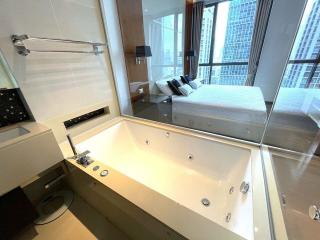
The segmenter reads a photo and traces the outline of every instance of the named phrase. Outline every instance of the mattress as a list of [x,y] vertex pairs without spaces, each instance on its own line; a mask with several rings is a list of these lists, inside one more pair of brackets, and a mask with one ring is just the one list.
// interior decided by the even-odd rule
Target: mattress
[[263,95],[259,87],[240,86],[218,85],[204,85],[188,96],[172,96],[172,105],[173,121],[178,120],[179,114],[192,116],[201,117],[208,119],[216,119],[234,122],[262,124],[264,125],[267,115],[266,108]]
[[297,115],[306,115],[309,109],[309,107],[313,98],[317,96],[320,96],[320,89],[295,88],[280,88],[280,89],[274,108],[274,112],[276,112]]
[[[269,126],[276,128],[282,128],[294,130],[295,129],[301,131],[307,131],[311,132],[316,130],[317,121],[315,121],[309,116],[319,116],[320,112],[315,109],[319,109],[320,107],[319,101],[316,100],[320,95],[320,89],[294,88],[281,88],[278,95],[273,111],[270,118],[270,122]],[[311,105],[316,105],[316,108],[312,108]]]

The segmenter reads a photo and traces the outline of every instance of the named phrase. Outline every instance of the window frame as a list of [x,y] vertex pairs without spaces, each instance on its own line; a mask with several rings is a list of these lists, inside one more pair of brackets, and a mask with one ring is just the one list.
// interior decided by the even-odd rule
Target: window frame
[[[160,14],[152,19],[153,22],[156,19],[165,17],[173,15],[174,17],[174,29],[176,29],[176,31],[174,31],[174,46],[173,51],[174,55],[173,62],[172,64],[151,64],[151,67],[160,68],[169,68],[167,67],[173,68],[174,75],[177,75],[178,69],[181,68],[183,72],[183,60],[181,64],[178,63],[178,57],[179,59],[178,52],[178,26],[179,16],[181,13],[182,17],[182,39],[183,39],[185,29],[184,28],[185,15],[184,14],[182,10],[178,9],[173,12],[168,12]],[[149,37],[150,39],[151,37],[151,31],[150,27],[148,31]],[[182,55],[183,53],[184,45],[184,41],[182,40]],[[184,58],[183,54],[182,56],[182,60]]]
[[289,60],[287,64],[313,64],[310,72],[306,82],[305,88],[309,88],[312,83],[312,82],[314,75],[315,74],[317,69],[320,65],[320,49],[316,57],[317,58],[311,59],[303,59]]
[[[244,65],[248,66],[249,64],[249,60],[244,62],[245,61],[233,62],[224,62],[216,63],[218,62],[213,62],[214,50],[214,42],[216,25],[217,19],[218,5],[223,2],[231,1],[233,0],[221,0],[219,1],[214,1],[216,2],[206,4],[205,7],[206,8],[214,6],[213,22],[211,32],[211,40],[210,49],[209,62],[207,63],[200,63],[199,62],[198,67],[210,67],[209,74],[209,79],[204,82],[208,82],[209,85],[213,83],[211,83],[212,72],[212,68],[216,66],[244,66]],[[255,16],[255,20],[256,22],[256,18]],[[252,38],[254,37],[253,35]],[[252,43],[251,46],[252,48]]]

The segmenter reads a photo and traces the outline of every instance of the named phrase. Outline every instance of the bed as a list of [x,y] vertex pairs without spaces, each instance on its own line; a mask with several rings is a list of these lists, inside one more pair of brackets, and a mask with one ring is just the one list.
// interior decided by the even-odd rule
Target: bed
[[266,106],[262,92],[259,87],[220,85],[204,85],[188,96],[172,96],[172,119],[173,123],[179,125],[230,136],[258,142],[261,138],[266,120],[267,116]]

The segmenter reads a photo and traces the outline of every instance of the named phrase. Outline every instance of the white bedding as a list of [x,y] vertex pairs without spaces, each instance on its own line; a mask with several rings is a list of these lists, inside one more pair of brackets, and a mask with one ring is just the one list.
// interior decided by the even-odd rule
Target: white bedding
[[280,90],[275,104],[274,111],[275,112],[302,116],[307,115],[312,101],[315,97],[319,97],[320,95],[320,89],[297,88],[280,88]]
[[314,131],[314,125],[320,126],[320,110],[319,112],[320,104],[320,89],[296,88],[281,88],[277,97],[275,105],[271,115],[269,127],[290,129],[290,131]]
[[173,108],[173,121],[179,121],[179,114],[191,116],[195,116],[197,118],[202,117],[208,119],[215,119],[246,123],[264,124],[267,116],[265,102],[261,91],[259,87],[240,86],[218,85],[204,85],[188,96],[172,96]]

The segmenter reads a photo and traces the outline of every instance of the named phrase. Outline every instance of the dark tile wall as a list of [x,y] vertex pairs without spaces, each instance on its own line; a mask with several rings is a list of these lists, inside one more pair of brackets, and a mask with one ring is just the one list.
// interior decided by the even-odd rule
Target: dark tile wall
[[0,128],[6,126],[19,122],[23,121],[30,120],[30,117],[27,110],[22,101],[19,94],[19,90],[17,89],[0,89]]
[[67,129],[71,127],[75,126],[81,123],[91,120],[100,116],[102,116],[110,113],[109,108],[110,107],[105,107],[107,108],[102,108],[85,114],[69,120],[65,121],[64,124]]

